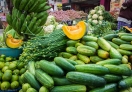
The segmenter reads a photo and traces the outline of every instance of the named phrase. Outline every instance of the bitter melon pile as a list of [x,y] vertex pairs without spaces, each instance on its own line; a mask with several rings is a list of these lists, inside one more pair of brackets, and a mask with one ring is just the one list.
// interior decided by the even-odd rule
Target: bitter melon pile
[[13,4],[14,8],[13,6],[12,13],[7,15],[7,20],[8,24],[12,26],[17,32],[18,34],[24,36],[27,40],[28,38],[28,37],[32,35],[35,36],[40,33],[40,35],[43,35],[43,29],[42,25],[44,25],[44,23],[45,23],[48,16],[47,10],[50,9],[50,5],[49,7],[46,0],[36,0],[38,1],[34,0],[12,0]]

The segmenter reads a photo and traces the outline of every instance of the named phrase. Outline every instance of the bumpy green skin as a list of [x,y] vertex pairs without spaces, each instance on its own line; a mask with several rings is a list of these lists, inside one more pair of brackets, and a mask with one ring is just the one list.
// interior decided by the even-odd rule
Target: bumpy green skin
[[130,42],[125,41],[119,38],[114,38],[113,37],[112,42],[118,45],[125,44],[130,44]]
[[82,40],[87,42],[88,41],[92,41],[97,42],[97,37],[91,36],[86,35],[86,36],[83,37]]
[[121,44],[120,47],[120,49],[122,49],[130,51],[132,50],[132,44]]
[[117,38],[118,36],[118,34],[108,34],[103,37],[105,40],[109,40],[110,42],[113,38]]
[[92,87],[97,87],[104,86],[106,83],[105,79],[96,75],[88,73],[76,72],[69,72],[66,74],[66,78],[70,81],[74,83],[76,83],[89,86]]
[[119,82],[119,88],[124,89],[128,88],[132,86],[132,81],[131,83],[132,79],[132,76],[130,76],[124,79]]
[[84,85],[67,85],[63,86],[56,86],[52,89],[51,90],[50,92],[86,92],[86,86]]
[[69,62],[67,61],[68,60],[62,57],[55,57],[54,60],[56,64],[57,65],[63,69],[67,71],[74,71],[75,70],[75,66]]
[[109,72],[108,68],[105,67],[100,65],[94,64],[86,64],[84,65],[75,65],[76,71],[81,72],[89,73],[99,75],[101,75],[109,73]]
[[110,58],[113,59],[118,59],[122,60],[122,56],[121,53],[114,48],[111,48],[109,54],[110,52]]
[[113,48],[118,49],[119,49],[119,46],[111,41],[107,41]]
[[91,92],[118,92],[117,88],[117,84],[115,83],[111,83],[113,84],[108,84],[103,87],[99,88],[95,88],[95,89],[88,91]]
[[125,41],[130,41],[128,42],[132,41],[132,36],[127,35],[129,36],[121,36],[120,38]]
[[[63,76],[64,75],[64,71],[59,67],[57,65],[45,60],[41,60],[40,62],[39,60],[39,65],[41,69],[50,75],[55,76]],[[46,67],[45,68],[45,66],[46,66]]]
[[96,63],[97,64],[101,65],[105,65],[110,64],[117,65],[121,64],[121,60],[119,59],[105,59],[107,60],[103,60]]
[[41,70],[42,69],[39,69],[35,70],[35,76],[38,81],[44,86],[48,88],[52,88],[54,86],[54,82],[51,76],[50,76],[46,73]]
[[85,45],[87,45],[96,49],[100,48],[99,47],[97,43],[98,42],[91,41],[90,42],[86,42]]

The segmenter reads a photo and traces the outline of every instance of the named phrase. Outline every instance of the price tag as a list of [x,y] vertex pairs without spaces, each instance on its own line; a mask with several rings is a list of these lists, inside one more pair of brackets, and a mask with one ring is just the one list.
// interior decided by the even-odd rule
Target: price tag
[[6,16],[1,16],[1,21],[6,21]]

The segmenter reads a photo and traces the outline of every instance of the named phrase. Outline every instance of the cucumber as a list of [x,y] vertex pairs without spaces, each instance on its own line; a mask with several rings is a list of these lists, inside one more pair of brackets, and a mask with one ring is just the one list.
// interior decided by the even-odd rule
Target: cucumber
[[120,49],[127,50],[132,50],[132,45],[130,44],[121,44],[120,47]]
[[117,65],[121,64],[121,60],[119,59],[105,59],[107,60],[103,60],[96,63],[96,64],[103,65],[110,64]]
[[97,42],[100,47],[104,50],[106,51],[110,51],[111,45],[103,38],[98,38]]
[[103,59],[98,56],[90,56],[90,61],[93,61],[91,62],[96,63],[100,61],[105,60]]
[[100,58],[105,59],[109,58],[109,52],[102,49],[98,49],[97,54]]
[[125,41],[130,41],[128,42],[132,41],[132,33],[131,36],[126,35],[128,36],[122,36],[119,38]]
[[110,42],[113,38],[117,38],[118,36],[118,34],[108,34],[103,37],[105,40],[109,40]]
[[86,92],[86,88],[87,89],[85,85],[81,85],[73,84],[75,85],[69,85],[61,86],[57,86],[53,87],[53,90],[52,88],[50,92]]
[[127,50],[120,49],[116,49],[123,55],[132,55],[132,52]]
[[27,83],[28,83],[34,88],[37,90],[39,90],[41,86],[40,85],[38,81],[36,80],[35,76],[33,76],[30,72],[26,71],[23,76],[23,80]]
[[80,60],[76,60],[77,64],[80,65],[84,65],[85,63],[84,62]]
[[67,58],[69,58],[73,56],[73,54],[66,52],[62,52],[62,57]]
[[73,60],[69,59],[67,59],[67,61],[74,65],[77,65],[77,62]]
[[69,72],[66,74],[66,78],[70,81],[74,83],[85,85],[92,87],[97,87],[104,86],[106,83],[105,79],[96,75],[88,73],[78,72]]
[[78,53],[83,54],[81,55],[91,56],[95,55],[96,51],[96,49],[92,47],[88,46],[78,46],[77,49]]
[[45,60],[41,60],[39,63],[39,65],[42,70],[50,75],[55,76],[63,76],[64,75],[64,71],[59,67],[57,65]]
[[124,89],[131,87],[132,87],[132,76],[130,76],[124,79],[119,82],[119,88]]
[[67,46],[70,47],[70,46],[75,47],[75,44],[79,42],[78,40],[68,40],[67,42]]
[[39,69],[35,70],[35,76],[38,81],[44,86],[48,88],[52,88],[54,86],[54,82],[51,76],[50,76],[46,73],[41,70],[42,69]]
[[111,74],[122,75],[126,76],[124,75],[129,76],[131,75],[131,70],[127,67],[125,66],[121,67],[123,66],[111,65],[103,65],[108,68]]
[[100,65],[94,64],[86,64],[84,65],[75,65],[76,71],[81,72],[89,73],[99,75],[101,75],[109,73],[109,72],[108,68],[105,67]]
[[119,46],[111,41],[107,41],[113,48],[118,49],[119,47]]
[[69,58],[71,60],[77,60],[77,55],[74,55]]
[[90,92],[118,92],[117,85],[116,83],[110,83],[112,84],[108,84],[103,87],[99,88],[96,88],[89,91]]
[[114,38],[113,37],[112,42],[118,45],[125,44],[130,44],[130,42],[125,41],[119,38]]
[[78,46],[84,46],[82,43],[78,42],[75,44],[76,49]]
[[97,42],[97,40],[98,38],[93,36],[89,36],[87,35],[83,37],[82,40],[87,42],[88,41],[92,41]]
[[66,47],[66,52],[73,54],[77,55],[75,54],[79,53],[77,52],[77,48],[75,47]]
[[110,52],[110,58],[113,59],[118,59],[122,60],[122,56],[120,52],[114,48],[111,48],[109,54]]
[[88,63],[90,62],[90,58],[86,56],[81,54],[77,54],[77,58],[81,60],[82,61],[87,64]]
[[92,41],[88,42],[86,42],[85,45],[92,47],[96,49],[100,48],[99,47],[97,43]]
[[61,57],[55,57],[54,60],[57,65],[63,69],[67,71],[74,71],[75,70],[75,66],[68,62],[65,58]]
[[118,34],[120,37],[123,36],[132,36],[132,33],[118,33]]
[[67,81],[69,80],[64,77],[59,78],[61,77],[53,77],[55,87],[56,86],[68,85],[73,84],[69,81]]
[[115,83],[116,81],[116,83],[120,81],[122,78],[122,76],[111,74],[107,74],[102,77],[106,80],[107,83]]

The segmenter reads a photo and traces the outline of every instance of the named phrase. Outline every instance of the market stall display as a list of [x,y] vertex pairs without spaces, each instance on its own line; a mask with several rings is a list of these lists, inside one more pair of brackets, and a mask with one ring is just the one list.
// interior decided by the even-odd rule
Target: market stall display
[[[88,23],[82,20],[73,25],[61,24],[61,25],[57,22],[57,15],[65,11],[63,11],[54,12],[55,15],[48,15],[43,16],[43,11],[40,19],[44,18],[43,25],[36,26],[37,22],[41,22],[37,19],[38,15],[37,8],[31,9],[33,8],[27,10],[23,5],[20,7],[16,3],[19,1],[14,0],[15,9],[14,7],[12,13],[8,15],[9,20],[12,19],[14,20],[12,21],[8,21],[9,25],[6,30],[5,36],[7,40],[7,46],[11,48],[22,48],[23,50],[19,57],[16,60],[12,59],[7,59],[4,55],[4,59],[2,59],[3,56],[0,57],[1,73],[3,73],[1,78],[2,83],[0,86],[2,90],[8,90],[17,88],[21,87],[20,92],[81,92],[123,92],[127,91],[132,92],[132,81],[131,83],[132,77],[131,69],[132,57],[132,34],[128,31],[126,29],[116,30],[113,29],[113,25],[115,26],[114,20],[109,12],[105,12],[104,7],[100,6],[95,7],[95,10],[91,10],[89,14],[91,14],[88,19]],[[23,31],[23,27],[20,28],[17,21],[21,20],[22,18],[24,22],[20,22],[21,26],[25,23],[29,25],[27,27],[35,28],[37,30],[32,29],[31,31],[37,33],[34,35],[30,34],[32,33],[26,34],[23,32],[27,32],[28,28]],[[74,10],[66,11],[68,16],[71,14],[70,18],[73,19],[80,18]],[[42,28],[44,32],[48,32],[41,35],[37,35],[40,31],[38,27]],[[27,0],[22,0],[21,3],[28,2],[25,6],[30,5],[29,2],[33,2],[33,0],[25,1]],[[64,17],[66,21],[69,20],[68,17],[63,16],[63,18],[58,18],[62,21]],[[21,43],[21,39],[24,39],[27,34],[28,38]],[[20,14],[21,19],[17,19],[12,16],[18,17],[18,14]],[[6,79],[2,77],[6,75],[6,73],[12,77],[6,77]],[[16,83],[11,83],[14,77],[18,79],[14,79]],[[18,26],[12,26],[13,21],[17,23],[13,22]],[[27,13],[20,12],[23,10],[28,11]],[[44,2],[41,7],[46,6]],[[34,1],[38,4],[41,0],[39,1]],[[30,13],[32,9],[35,13]],[[18,13],[16,14],[13,14],[14,11]],[[33,18],[30,21],[28,20],[29,18]],[[3,87],[4,84],[8,84],[6,86]],[[37,5],[31,4],[35,7]],[[19,47],[19,41],[21,45]],[[98,11],[94,11],[97,9]],[[24,34],[25,36],[21,35]],[[75,14],[75,16],[72,15]],[[88,32],[91,31],[91,33]]]

